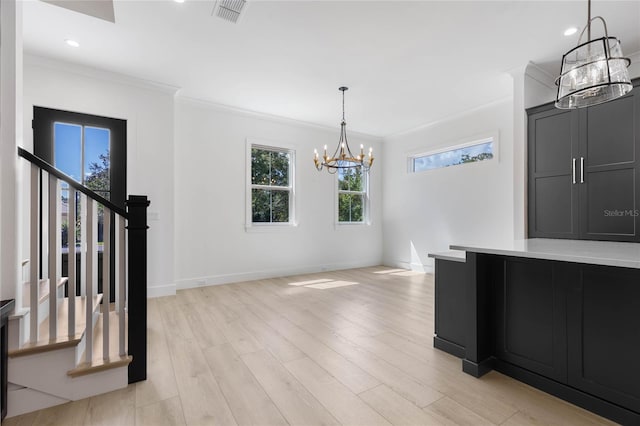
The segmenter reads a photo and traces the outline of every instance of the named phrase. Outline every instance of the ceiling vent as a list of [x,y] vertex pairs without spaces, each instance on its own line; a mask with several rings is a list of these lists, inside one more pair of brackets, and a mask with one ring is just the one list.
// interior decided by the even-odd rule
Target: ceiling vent
[[213,15],[236,24],[241,17],[241,13],[246,9],[246,0],[217,0],[213,10],[212,16]]

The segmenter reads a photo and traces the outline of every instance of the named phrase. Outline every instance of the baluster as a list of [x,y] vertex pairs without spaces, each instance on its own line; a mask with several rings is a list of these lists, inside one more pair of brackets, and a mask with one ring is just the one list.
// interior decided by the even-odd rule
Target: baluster
[[67,228],[68,254],[68,283],[67,281],[69,310],[68,315],[68,336],[72,339],[75,335],[75,312],[76,290],[76,199],[77,193],[75,189],[69,186],[68,195],[68,224]]
[[53,340],[57,338],[57,286],[60,279],[60,270],[59,266],[61,239],[61,231],[59,215],[59,205],[61,201],[60,185],[58,179],[50,173],[49,178],[49,230],[49,295],[49,339]]
[[119,338],[119,356],[126,356],[125,341],[125,306],[126,294],[125,285],[126,279],[125,246],[126,248],[125,239],[125,219],[121,216],[117,215],[116,218],[118,223],[117,230],[117,242],[116,249],[117,255],[116,259],[117,283],[117,308],[119,323],[119,330],[118,334]]
[[87,268],[87,255],[86,257],[88,236],[87,231],[87,211],[88,199],[84,193],[80,193],[80,296],[86,296]]
[[93,301],[94,287],[93,283],[97,281],[97,255],[96,251],[97,233],[97,220],[94,200],[86,197],[86,226],[87,236],[86,241],[87,245],[86,260],[86,318],[85,335],[86,339],[85,348],[85,361],[90,365],[93,357]]
[[111,241],[111,212],[107,207],[103,207],[103,262],[103,289],[102,287],[103,295],[103,359],[108,360],[109,356],[109,321],[110,299],[110,261],[111,249],[110,245]]
[[30,342],[35,343],[38,339],[38,328],[39,323],[38,318],[38,301],[39,297],[38,293],[39,287],[40,245],[39,247],[40,233],[40,209],[39,205],[40,193],[40,179],[41,173],[39,168],[35,165],[31,165],[30,200],[30,256],[29,275],[30,297],[29,303],[30,309]]
[[48,221],[49,210],[47,207],[49,204],[49,194],[47,182],[48,182],[48,173],[44,171],[41,172],[40,193],[40,212],[41,216],[40,223],[41,228],[40,233],[41,242],[40,243],[40,257],[41,265],[39,265],[40,271],[40,280],[47,280],[49,277],[49,220]]

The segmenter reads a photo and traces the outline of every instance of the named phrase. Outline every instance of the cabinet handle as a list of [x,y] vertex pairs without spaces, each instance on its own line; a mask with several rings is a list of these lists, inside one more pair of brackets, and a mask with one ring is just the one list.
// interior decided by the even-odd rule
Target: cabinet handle
[[584,157],[581,157],[580,163],[581,161],[580,170],[580,183],[584,183]]
[[574,157],[572,160],[572,183],[575,184],[576,184],[576,160]]

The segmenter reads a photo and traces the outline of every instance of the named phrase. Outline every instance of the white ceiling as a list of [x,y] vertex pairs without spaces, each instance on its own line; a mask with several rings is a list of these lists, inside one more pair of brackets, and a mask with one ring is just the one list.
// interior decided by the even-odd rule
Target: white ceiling
[[[346,100],[348,129],[366,134],[385,136],[410,129],[511,95],[511,79],[507,73],[532,61],[552,74],[558,73],[561,55],[576,44],[578,35],[566,37],[561,33],[569,26],[582,26],[586,21],[587,1],[351,1],[251,1],[238,25],[211,16],[215,0],[187,0],[182,4],[171,1],[114,1],[115,24],[39,1],[29,0],[24,3],[24,44],[26,52],[99,68],[181,88],[180,94],[230,106],[333,127],[338,127],[341,112],[339,86],[349,85]],[[640,1],[602,1],[593,1],[593,14],[605,17],[611,34],[621,38],[623,50],[627,55],[640,51]],[[80,48],[72,48],[63,43],[68,37],[81,43]],[[601,34],[598,26],[593,35]]]

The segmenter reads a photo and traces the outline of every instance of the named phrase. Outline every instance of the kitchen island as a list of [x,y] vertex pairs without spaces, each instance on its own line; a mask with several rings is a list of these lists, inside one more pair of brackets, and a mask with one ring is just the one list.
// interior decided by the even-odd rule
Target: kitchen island
[[[434,339],[435,346],[461,357],[463,371],[478,377],[493,369],[623,424],[640,424],[640,244],[633,243],[541,239],[529,239],[494,245],[452,245],[451,249],[465,252],[465,262],[453,263],[451,257],[433,255],[436,259],[436,313],[441,303],[449,309],[455,303],[462,330],[457,350],[449,351],[438,335]],[[442,271],[445,277],[457,277],[450,271],[458,264],[461,272],[454,281],[465,280],[455,299],[444,300],[448,292],[442,290],[448,283],[437,275]],[[436,320],[436,332],[447,327]]]

